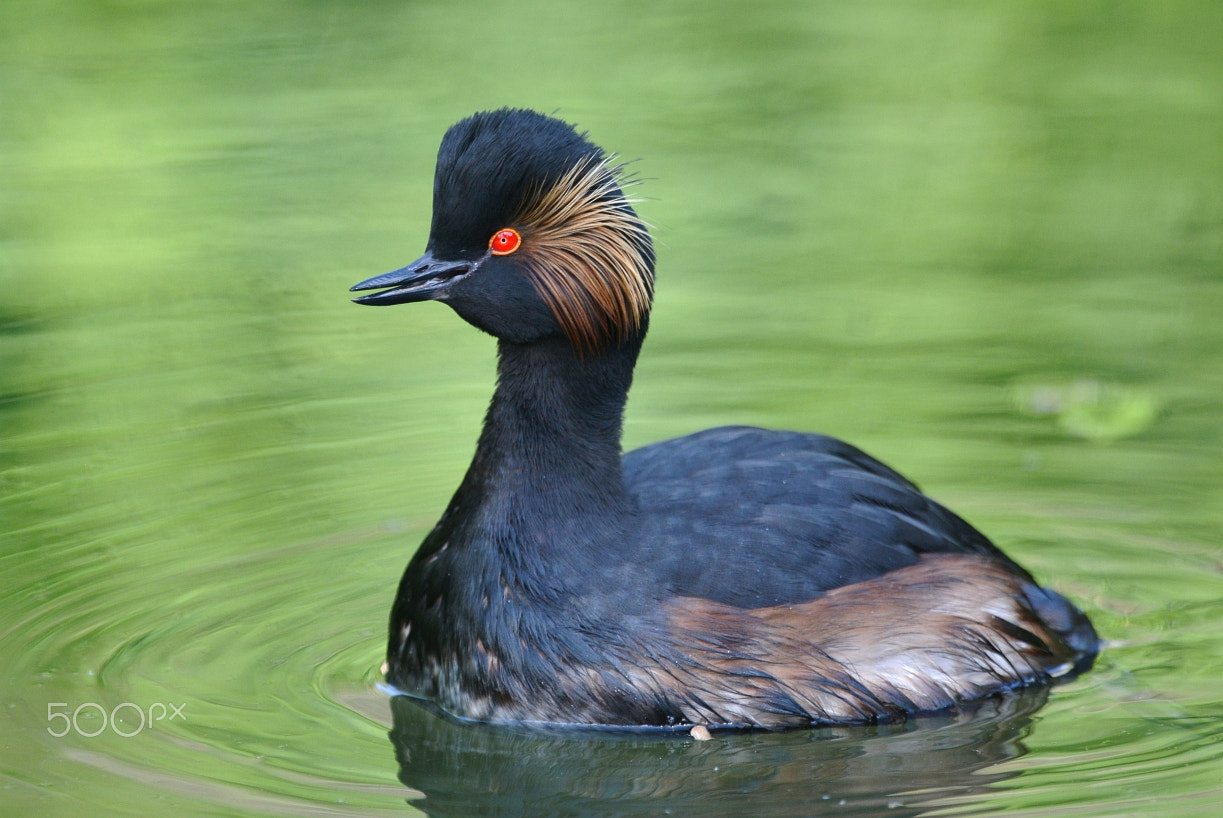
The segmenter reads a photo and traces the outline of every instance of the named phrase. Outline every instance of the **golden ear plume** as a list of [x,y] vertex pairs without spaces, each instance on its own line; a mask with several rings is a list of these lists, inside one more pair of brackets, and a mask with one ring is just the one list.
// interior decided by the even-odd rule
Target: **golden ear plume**
[[581,162],[543,190],[530,197],[517,221],[524,235],[522,250],[535,285],[575,349],[582,354],[593,353],[624,340],[638,330],[651,305],[653,290],[652,247],[646,225],[637,217],[620,191],[625,184],[621,172],[623,165],[610,165],[611,157]]

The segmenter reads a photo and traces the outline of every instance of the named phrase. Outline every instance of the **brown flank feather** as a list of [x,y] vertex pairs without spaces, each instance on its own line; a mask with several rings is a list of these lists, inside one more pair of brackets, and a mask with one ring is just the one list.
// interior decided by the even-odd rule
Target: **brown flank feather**
[[528,198],[525,209],[516,220],[524,237],[522,252],[528,259],[534,283],[574,348],[584,355],[622,341],[637,331],[651,306],[653,287],[650,241],[645,224],[636,217],[622,193],[621,166],[611,166],[608,159],[591,159],[575,166],[542,193]]
[[937,710],[996,691],[1001,686],[1020,686],[1068,671],[1077,653],[1042,623],[1026,601],[1022,581],[1004,567],[977,556],[932,553],[914,565],[857,584],[840,587],[806,604],[746,610],[696,598],[678,598],[669,603],[670,640],[688,659],[679,667],[640,669],[640,683],[661,688],[680,701],[685,717],[693,723],[734,723],[776,728],[801,724],[867,721],[903,716],[904,712]]

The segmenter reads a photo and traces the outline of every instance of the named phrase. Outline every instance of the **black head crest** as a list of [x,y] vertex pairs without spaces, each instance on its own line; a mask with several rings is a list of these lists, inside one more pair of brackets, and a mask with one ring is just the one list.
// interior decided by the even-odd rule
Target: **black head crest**
[[429,249],[439,257],[475,260],[486,253],[493,233],[509,226],[522,234],[520,256],[539,297],[546,302],[571,344],[581,353],[594,352],[628,338],[643,327],[652,302],[654,254],[648,231],[621,190],[625,183],[621,166],[567,123],[532,111],[506,109],[474,115],[454,125],[442,140],[435,177],[433,221]]

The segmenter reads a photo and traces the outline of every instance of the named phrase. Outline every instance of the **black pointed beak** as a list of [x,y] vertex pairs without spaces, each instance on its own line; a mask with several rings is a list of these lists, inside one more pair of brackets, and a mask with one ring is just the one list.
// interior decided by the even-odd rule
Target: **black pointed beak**
[[371,278],[351,287],[349,291],[384,290],[353,299],[355,303],[370,305],[388,305],[436,299],[446,291],[450,285],[470,273],[475,268],[475,263],[466,261],[446,261],[435,259],[430,252],[408,265],[394,271]]

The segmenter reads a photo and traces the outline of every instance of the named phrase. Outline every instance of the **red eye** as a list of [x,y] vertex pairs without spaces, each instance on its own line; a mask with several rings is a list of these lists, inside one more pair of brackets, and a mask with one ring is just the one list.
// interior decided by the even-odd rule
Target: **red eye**
[[521,243],[521,236],[517,231],[511,228],[506,228],[496,232],[490,240],[489,244],[490,252],[494,255],[508,255],[514,253],[519,247]]

